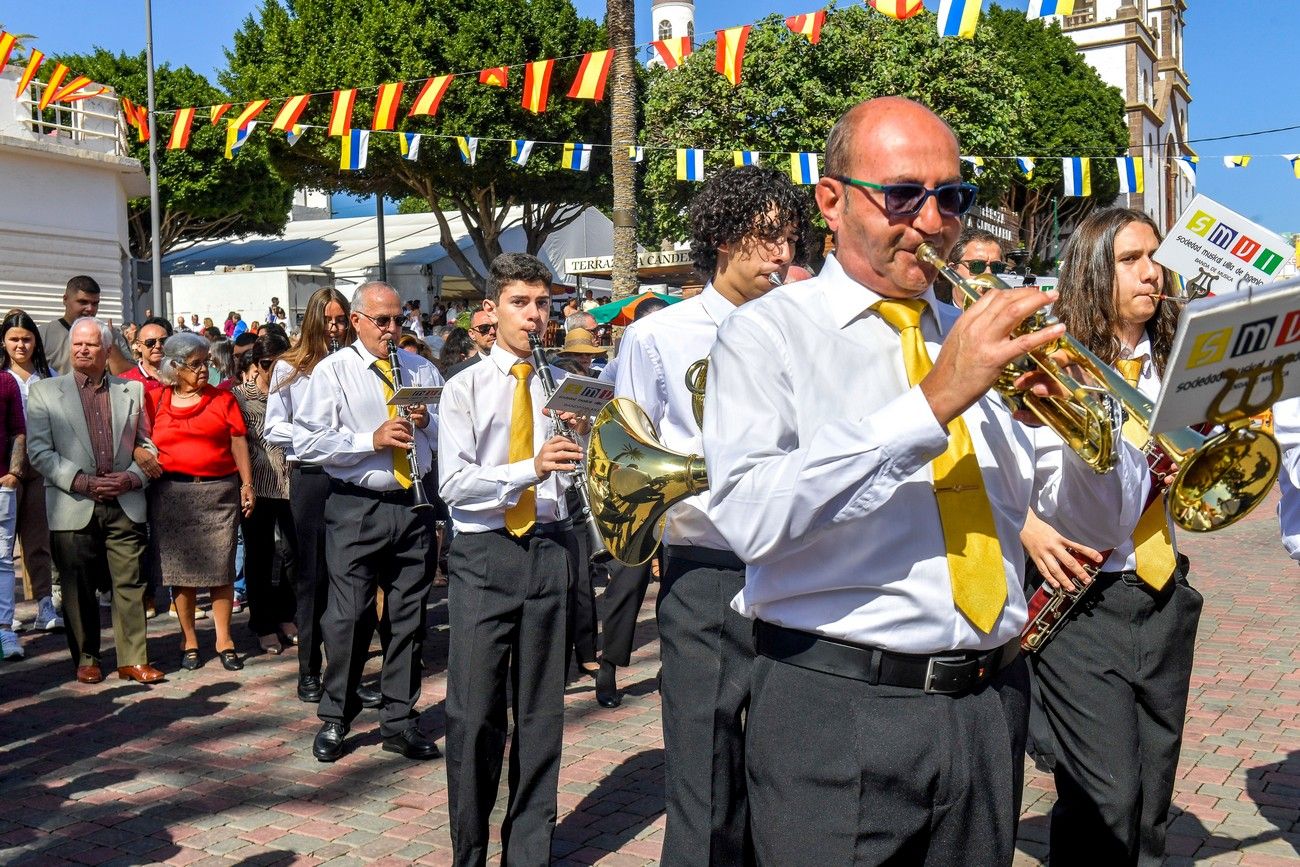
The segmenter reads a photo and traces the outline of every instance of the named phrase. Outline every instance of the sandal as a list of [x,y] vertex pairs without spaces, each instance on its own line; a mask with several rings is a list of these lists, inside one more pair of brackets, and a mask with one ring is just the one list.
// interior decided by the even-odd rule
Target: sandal
[[244,663],[240,658],[235,650],[233,648],[217,652],[222,665],[227,671],[236,671],[244,669]]
[[282,647],[280,637],[274,633],[263,635],[258,637],[259,644],[262,650],[267,653],[273,655],[279,655],[282,651]]
[[186,670],[192,671],[200,668],[202,664],[197,648],[188,648],[183,650],[182,654],[181,667]]

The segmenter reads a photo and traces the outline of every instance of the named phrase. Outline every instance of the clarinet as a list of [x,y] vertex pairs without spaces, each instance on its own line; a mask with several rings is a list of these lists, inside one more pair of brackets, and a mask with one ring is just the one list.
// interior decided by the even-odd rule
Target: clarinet
[[[412,475],[412,488],[415,501],[411,507],[412,511],[418,512],[429,510],[433,508],[427,497],[424,487],[422,473],[418,461],[418,442],[413,441],[412,447],[408,451],[408,457]],[[388,354],[393,380],[393,388],[394,392],[398,391],[402,386],[397,344],[390,340],[387,344]],[[402,406],[398,408],[400,416],[409,419],[410,411],[408,406]],[[417,433],[413,424],[411,428],[413,439]]]
[[[578,493],[580,504],[579,515],[575,516],[582,523],[589,538],[592,562],[601,563],[608,561],[612,557],[605,544],[592,510],[586,481],[584,464],[580,461],[570,473],[573,488]],[[556,384],[546,359],[540,335],[534,331],[528,334],[532,355],[533,365],[538,375],[548,402],[556,389]],[[553,428],[556,433],[569,438],[577,442],[576,435],[567,424],[553,416]]]

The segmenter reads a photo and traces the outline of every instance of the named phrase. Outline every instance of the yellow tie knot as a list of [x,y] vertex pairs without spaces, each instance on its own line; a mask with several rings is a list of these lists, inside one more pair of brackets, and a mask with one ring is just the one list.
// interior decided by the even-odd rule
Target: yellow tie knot
[[531,363],[520,361],[511,366],[509,373],[517,380],[521,382],[527,379],[530,375],[533,369]]
[[884,299],[873,305],[883,318],[900,333],[907,328],[919,328],[922,314],[926,306],[926,302],[920,299]]
[[1136,386],[1140,378],[1146,356],[1142,356],[1137,358],[1123,359],[1118,359],[1115,363],[1116,368],[1130,385]]

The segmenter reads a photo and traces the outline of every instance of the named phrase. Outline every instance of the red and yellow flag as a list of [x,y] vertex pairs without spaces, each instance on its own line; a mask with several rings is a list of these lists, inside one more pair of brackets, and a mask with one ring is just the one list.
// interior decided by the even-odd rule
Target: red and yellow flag
[[167,146],[167,150],[186,149],[189,143],[192,123],[196,112],[195,108],[183,108],[175,112],[173,123]]
[[479,80],[480,84],[504,88],[508,85],[508,66],[500,66],[481,70],[479,74]]
[[821,30],[825,22],[826,12],[823,10],[813,13],[797,15],[786,18],[787,27],[795,34],[807,37],[810,43],[814,45],[818,44],[820,40]]
[[687,56],[691,55],[693,49],[691,38],[686,36],[654,41],[650,43],[668,70],[676,69]]
[[567,95],[569,98],[602,101],[614,50],[609,49],[588,53],[582,58],[575,78]]
[[245,105],[244,109],[237,116],[233,122],[238,130],[242,130],[267,107],[270,101],[268,98],[251,102]]
[[747,39],[751,28],[750,24],[717,31],[716,71],[728,79],[734,87],[739,85],[741,79],[743,58]]
[[287,131],[297,125],[298,121],[308,104],[311,94],[307,94],[288,98],[277,114],[272,125],[272,130]]
[[330,119],[328,129],[328,136],[344,136],[348,134],[351,128],[352,116],[356,93],[356,89],[347,89],[334,92]]
[[44,56],[43,52],[37,49],[33,49],[30,54],[27,67],[19,81],[16,91],[16,93],[20,99],[26,94],[28,88],[34,79],[40,66],[43,62]]
[[70,71],[66,65],[59,62],[46,85],[39,102],[39,108],[42,112],[50,105],[55,95],[63,84]]
[[372,124],[372,130],[393,130],[404,85],[402,82],[381,85],[378,90]]
[[122,97],[120,101],[121,108],[128,124],[136,129],[139,142],[149,141],[149,118],[147,110],[143,107],[134,105],[127,97]]
[[62,85],[52,97],[54,102],[71,102],[93,97],[106,92],[107,88],[101,87],[98,91],[91,93],[77,94],[81,89],[94,83],[90,76],[79,75]]
[[0,72],[7,66],[13,51],[17,44],[17,38],[8,32],[0,31]]
[[440,75],[428,79],[415,100],[410,113],[410,117],[422,115],[432,116],[436,115],[440,103],[453,77],[452,75]]
[[228,103],[210,107],[209,117],[212,125],[217,125],[222,117],[233,105]]
[[525,109],[534,113],[541,113],[546,110],[549,94],[550,82],[554,64],[554,60],[544,60],[526,63],[525,69],[522,105]]
[[918,14],[924,7],[922,0],[867,0],[868,4],[879,12],[897,20],[904,20]]

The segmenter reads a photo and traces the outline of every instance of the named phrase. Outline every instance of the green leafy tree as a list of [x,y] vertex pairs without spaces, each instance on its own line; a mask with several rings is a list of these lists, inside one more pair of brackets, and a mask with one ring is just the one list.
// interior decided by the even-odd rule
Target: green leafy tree
[[[266,0],[256,16],[250,16],[236,34],[222,81],[238,101],[317,92],[300,123],[326,126],[333,91],[341,87],[366,87],[407,80],[397,129],[424,134],[417,162],[401,158],[397,136],[377,132],[371,137],[366,170],[352,172],[339,170],[340,141],[312,128],[294,147],[273,139],[270,147],[278,169],[298,185],[329,191],[446,203],[460,213],[479,258],[486,264],[501,252],[500,239],[513,208],[521,207],[528,252],[537,252],[548,236],[578,217],[585,205],[609,200],[609,151],[597,147],[587,173],[562,168],[560,142],[608,142],[608,109],[603,105],[564,97],[582,53],[602,47],[605,38],[598,23],[579,17],[570,0],[502,0],[489,4],[465,0],[296,0],[289,5]],[[549,107],[535,115],[520,106],[525,70],[512,66],[508,90],[480,85],[472,70],[558,57],[552,76]],[[407,116],[424,77],[470,71],[453,79],[435,118]],[[452,224],[441,210],[435,210],[442,246],[467,279],[481,291],[485,278],[457,245]],[[517,138],[539,141],[526,168],[509,161],[509,140]],[[375,92],[359,91],[353,121],[356,128],[370,128]],[[477,165],[463,165],[453,136],[479,137]],[[267,110],[268,118],[281,104],[276,100]]]
[[[1124,98],[1117,88],[1107,85],[1078,52],[1077,45],[1060,30],[1059,24],[1027,19],[1023,12],[994,6],[988,9],[979,30],[995,40],[1023,81],[1027,99],[1024,104],[1021,130],[1013,154],[1039,158],[1031,181],[1016,173],[1012,184],[1005,188],[1002,204],[1020,216],[1023,239],[1033,259],[1043,263],[1050,259],[1055,238],[1053,208],[1057,209],[1055,222],[1063,227],[1079,221],[1096,207],[1111,203],[1118,193],[1118,177],[1110,158],[1124,154],[1129,144]],[[1092,196],[1064,198],[1060,156],[1093,156],[1091,176]]]
[[[858,101],[881,95],[903,95],[931,106],[956,130],[965,154],[1008,154],[1023,132],[1026,101],[1024,85],[989,32],[981,27],[973,41],[939,38],[931,13],[897,22],[860,5],[829,10],[818,46],[789,31],[778,15],[759,21],[749,36],[740,86],[734,87],[714,70],[715,46],[712,41],[698,48],[678,70],[649,72],[642,140],[649,147],[642,202],[641,242],[657,248],[661,240],[687,237],[685,208],[697,185],[676,180],[675,147],[706,147],[706,172],[732,163],[732,149],[782,152],[762,156],[767,163],[786,169],[789,151],[822,152],[833,122]],[[996,201],[1011,182],[1010,168],[993,162],[979,179],[985,200]]]
[[[159,135],[158,176],[162,212],[159,218],[162,254],[202,241],[234,235],[276,234],[284,230],[294,189],[279,177],[269,162],[265,144],[250,139],[235,160],[224,160],[225,126],[213,127],[202,108],[193,121],[188,149],[165,150],[172,118],[160,115],[155,125]],[[147,95],[146,55],[115,54],[99,47],[90,54],[59,57],[73,72],[112,86],[117,94],[144,106]],[[156,103],[160,108],[217,105],[225,100],[206,78],[186,66],[174,68],[164,65],[155,69]],[[138,259],[151,259],[150,200],[145,196],[128,202],[131,254]],[[129,129],[130,155],[148,166],[148,146]]]

